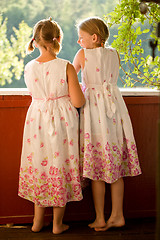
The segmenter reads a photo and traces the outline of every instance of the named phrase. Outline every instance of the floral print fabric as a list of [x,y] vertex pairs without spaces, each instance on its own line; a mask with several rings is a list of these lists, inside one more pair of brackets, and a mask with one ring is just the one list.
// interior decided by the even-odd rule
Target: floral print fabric
[[66,69],[68,61],[57,58],[57,59],[44,63],[39,63],[34,60],[28,63],[25,68],[25,81],[28,89],[32,97],[32,102],[28,110],[24,127],[23,144],[21,159],[21,163],[19,179],[19,196],[29,200],[42,207],[57,206],[61,207],[65,206],[68,201],[78,201],[82,199],[82,194],[80,180],[79,148],[78,143],[78,122],[79,118],[77,110],[73,106],[68,95],[68,86],[66,76]]
[[80,124],[80,156],[83,161],[82,165],[83,171],[83,177],[95,180],[102,180],[108,183],[112,183],[124,176],[135,176],[141,174],[137,151],[131,123],[127,109],[117,85],[117,81],[119,72],[119,61],[118,56],[115,50],[111,48],[96,48],[94,49],[84,49],[85,55],[85,67],[82,73],[82,82],[83,88],[86,98],[86,105],[81,109]]

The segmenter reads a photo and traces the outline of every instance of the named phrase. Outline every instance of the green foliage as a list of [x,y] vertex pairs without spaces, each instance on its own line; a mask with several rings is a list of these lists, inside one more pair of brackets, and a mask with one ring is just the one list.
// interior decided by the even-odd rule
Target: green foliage
[[23,58],[24,60],[25,52],[25,46],[29,39],[28,37],[31,35],[31,29],[23,22],[22,21],[19,25],[19,29],[13,28],[14,35],[11,35],[10,40],[7,37],[7,19],[3,20],[2,16],[0,16],[0,57],[1,61],[0,66],[0,85],[5,85],[6,82],[11,83],[12,79],[13,75],[15,79],[19,80],[23,71],[24,63]]
[[[117,49],[121,59],[121,68],[125,74],[121,80],[125,83],[125,86],[132,87],[139,83],[146,86],[156,87],[160,88],[160,57],[158,56],[155,57],[154,62],[151,55],[151,48],[149,55],[148,52],[149,44],[146,47],[145,43],[148,43],[150,39],[154,39],[158,41],[158,50],[156,53],[160,50],[160,40],[156,35],[156,27],[158,22],[160,22],[160,5],[153,3],[148,3],[148,11],[145,15],[141,14],[139,7],[139,0],[121,0],[113,12],[109,13],[106,17],[108,21],[111,28],[118,27],[118,31],[112,44],[113,47]],[[151,27],[154,30],[150,31]]]
[[[69,60],[72,62],[75,54],[78,50],[79,46],[77,43],[78,36],[77,35],[77,31],[75,25],[80,20],[94,15],[103,18],[105,14],[111,12],[119,1],[120,0],[105,1],[107,0],[42,0],[11,0],[3,1],[5,0],[0,0],[1,12],[3,12],[3,17],[7,19],[6,23],[7,29],[5,35],[9,42],[9,46],[12,48],[11,35],[16,36],[14,30],[19,28],[19,24],[23,21],[32,29],[36,22],[44,18],[48,18],[50,16],[56,21],[60,24],[64,33],[64,38],[61,52],[58,56]],[[8,62],[8,58],[3,60],[10,71],[7,72],[10,74],[5,81],[4,87],[26,87],[24,81],[22,73],[19,81],[17,81]],[[32,54],[25,56],[22,54],[20,59],[20,55],[18,52],[18,57],[19,61],[26,63],[32,59],[38,56],[38,52],[36,49]],[[22,51],[24,42],[20,43],[22,39],[18,38],[20,42],[17,41],[17,48],[14,43],[14,48],[18,50],[18,44]],[[27,42],[30,34],[27,35],[27,31],[28,30],[24,29],[24,41]],[[112,43],[112,28],[111,31],[111,36],[108,43]],[[5,51],[9,53],[9,48]],[[25,45],[24,50],[25,52]],[[20,35],[23,36],[23,34]]]

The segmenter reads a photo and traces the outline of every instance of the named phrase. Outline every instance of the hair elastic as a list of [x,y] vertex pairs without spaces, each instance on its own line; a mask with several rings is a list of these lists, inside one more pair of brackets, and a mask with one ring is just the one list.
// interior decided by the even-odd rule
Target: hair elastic
[[54,37],[53,40],[54,41],[58,39]]
[[101,42],[101,47],[104,47],[104,42]]
[[32,42],[33,41],[36,39],[32,38]]

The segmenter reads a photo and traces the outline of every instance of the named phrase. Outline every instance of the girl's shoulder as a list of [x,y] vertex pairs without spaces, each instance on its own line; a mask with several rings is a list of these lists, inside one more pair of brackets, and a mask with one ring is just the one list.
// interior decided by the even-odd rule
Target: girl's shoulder
[[106,46],[108,47],[99,47],[91,49],[84,49],[84,53],[86,54],[90,53],[88,54],[93,54],[99,52],[117,52],[116,49],[110,46]]
[[104,48],[106,52],[107,51],[112,52],[116,52],[118,51],[114,48],[110,46],[108,46]]
[[35,63],[35,60],[34,59],[30,61],[27,63],[26,63],[25,67],[25,71],[29,71],[27,70],[33,68],[33,67]]
[[27,70],[27,69],[32,67],[41,66],[49,64],[50,65],[55,64],[59,65],[57,64],[68,65],[66,64],[70,63],[70,61],[65,59],[59,58],[58,58],[45,62],[39,62],[35,60],[37,59],[34,59],[30,61],[25,65],[25,69]]
[[83,58],[84,57],[84,53],[85,49],[82,48],[78,50],[76,54],[76,57],[79,58]]
[[63,64],[67,64],[71,62],[70,61],[66,59],[60,58],[55,59],[58,60],[56,61]]
[[114,48],[110,45],[108,45],[104,47],[104,49],[111,50],[115,50],[115,48]]
[[35,60],[36,59],[32,59],[32,60],[27,63],[26,63],[25,67],[28,67],[34,64]]
[[117,61],[117,59],[119,63],[120,61],[119,56],[117,50],[114,48],[110,46],[106,46],[108,47],[102,47],[91,49],[84,49],[85,60],[86,58],[88,62],[97,59],[101,58],[105,59],[109,59],[113,61]]
[[67,71],[67,67],[70,63],[71,65],[71,62],[69,60],[61,58],[57,58],[55,62],[54,68],[55,67],[58,71],[58,69],[61,70],[63,69],[65,72]]

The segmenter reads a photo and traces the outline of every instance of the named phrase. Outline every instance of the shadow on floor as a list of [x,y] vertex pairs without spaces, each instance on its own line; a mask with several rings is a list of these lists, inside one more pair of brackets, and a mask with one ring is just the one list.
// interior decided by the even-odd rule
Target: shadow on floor
[[52,234],[52,226],[45,227],[41,232],[37,233],[33,233],[31,230],[31,224],[23,225],[27,228],[0,228],[0,240],[27,240],[31,239],[38,240],[50,240],[54,239],[61,240],[155,240],[156,232],[156,218],[144,218],[142,219],[126,219],[126,225],[122,228],[112,228],[107,231],[103,232],[96,232],[88,227],[88,222],[67,222],[70,226],[69,230],[59,235]]

